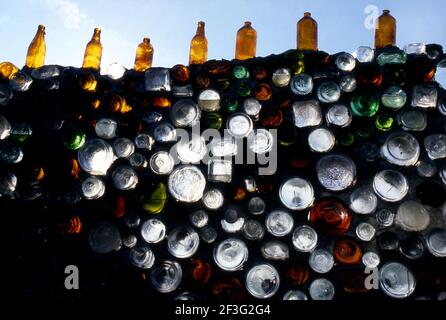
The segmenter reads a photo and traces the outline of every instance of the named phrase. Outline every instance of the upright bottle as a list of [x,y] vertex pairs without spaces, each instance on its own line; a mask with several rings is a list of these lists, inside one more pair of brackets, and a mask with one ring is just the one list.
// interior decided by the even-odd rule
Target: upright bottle
[[203,64],[207,61],[208,43],[207,39],[205,35],[205,24],[203,21],[199,21],[198,24],[196,34],[191,41],[190,50],[189,65],[198,64]]
[[256,55],[256,51],[257,33],[254,28],[252,28],[250,21],[246,21],[243,27],[238,30],[237,35],[236,44],[235,59],[240,60],[244,60],[254,58]]
[[305,50],[318,51],[318,39],[317,22],[311,17],[311,13],[305,12],[303,18],[298,21],[297,26],[297,49],[301,50]]
[[153,55],[154,51],[153,47],[150,42],[150,38],[145,37],[143,40],[138,46],[136,50],[136,55],[135,59],[134,70],[138,72],[143,72],[152,67]]
[[35,36],[30,44],[28,48],[25,65],[29,68],[38,68],[43,66],[44,64],[46,52],[45,37],[45,26],[39,25]]
[[92,38],[88,44],[87,44],[84,56],[82,67],[88,69],[99,70],[101,61],[102,53],[102,45],[100,41],[101,28],[95,28]]
[[383,10],[383,14],[377,19],[375,30],[375,48],[379,49],[385,47],[388,45],[396,46],[396,19],[390,15],[390,10]]

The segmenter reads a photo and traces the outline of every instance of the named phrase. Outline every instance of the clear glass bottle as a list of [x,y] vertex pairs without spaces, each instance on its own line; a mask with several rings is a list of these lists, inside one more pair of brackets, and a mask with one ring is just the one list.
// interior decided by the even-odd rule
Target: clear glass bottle
[[95,27],[93,35],[89,43],[87,44],[85,52],[83,61],[82,68],[95,70],[99,70],[102,56],[102,45],[100,41],[101,29]]
[[203,64],[207,61],[208,45],[208,41],[205,35],[205,24],[202,20],[198,22],[197,30],[195,35],[191,40],[189,60],[189,65],[198,64]]
[[297,26],[297,49],[301,50],[305,50],[318,51],[318,41],[317,26],[317,22],[311,17],[311,13],[305,12],[303,18],[298,21]]
[[28,48],[25,65],[29,68],[38,68],[43,66],[44,64],[46,52],[45,37],[45,26],[39,25],[35,36],[30,44]]
[[143,72],[152,67],[152,65],[154,50],[149,38],[145,37],[142,42],[137,46],[134,66],[134,70],[138,72]]
[[240,60],[244,60],[254,58],[256,55],[256,51],[257,33],[255,29],[251,25],[251,21],[246,21],[243,27],[238,30],[236,42],[235,59]]
[[385,47],[389,45],[395,46],[396,42],[396,19],[391,15],[389,10],[383,10],[382,15],[378,19],[376,23],[375,32],[375,48],[379,49]]

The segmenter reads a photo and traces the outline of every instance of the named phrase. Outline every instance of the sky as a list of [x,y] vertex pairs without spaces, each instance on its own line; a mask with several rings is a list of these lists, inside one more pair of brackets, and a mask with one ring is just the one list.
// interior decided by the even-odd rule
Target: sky
[[86,43],[90,40],[94,27],[101,27],[103,48],[102,69],[112,62],[118,62],[129,68],[133,67],[136,46],[146,37],[150,37],[154,48],[154,66],[170,67],[178,63],[188,64],[190,40],[194,36],[198,20],[206,21],[206,34],[209,44],[209,59],[232,59],[234,55],[236,32],[248,19],[257,31],[257,56],[263,56],[282,52],[296,46],[296,23],[308,10],[318,22],[319,34],[319,48],[330,53],[342,51],[352,52],[360,45],[373,46],[373,18],[387,8],[397,20],[397,44],[401,47],[406,44],[419,42],[438,43],[446,47],[446,20],[444,16],[446,0],[395,0],[391,1],[375,0],[230,0],[94,0],[0,0],[0,61],[10,61],[20,67],[24,65],[27,48],[40,23],[46,25],[46,64],[81,66]]

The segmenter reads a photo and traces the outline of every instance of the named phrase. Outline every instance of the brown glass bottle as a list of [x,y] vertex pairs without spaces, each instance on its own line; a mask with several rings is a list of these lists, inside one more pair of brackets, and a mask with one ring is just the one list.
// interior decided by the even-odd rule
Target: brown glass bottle
[[298,21],[297,26],[297,49],[302,50],[318,51],[318,39],[317,22],[311,17],[311,13],[305,12],[303,18]]
[[193,280],[197,282],[201,285],[205,285],[209,280],[211,276],[212,272],[212,268],[210,264],[209,263],[202,260],[193,260],[189,265],[188,272]]
[[171,68],[170,72],[173,79],[178,82],[185,82],[189,80],[190,76],[190,72],[189,68],[181,64],[177,64]]
[[26,61],[25,65],[29,68],[38,68],[43,66],[44,64],[46,52],[45,35],[45,26],[39,25],[35,36],[30,44],[27,52]]
[[192,38],[190,48],[189,63],[190,65],[197,64],[204,64],[207,60],[208,47],[208,43],[207,39],[205,35],[205,23],[199,20],[196,33],[194,37]]
[[263,83],[261,83],[257,85],[255,89],[255,97],[260,101],[266,101],[271,99],[272,95],[272,91],[271,87],[267,84]]
[[343,264],[352,265],[361,263],[362,254],[362,250],[360,246],[356,240],[352,238],[345,238],[341,239],[337,239],[334,244],[333,255],[336,261]]
[[396,19],[390,15],[390,10],[383,10],[382,15],[378,19],[376,23],[375,32],[375,48],[379,49],[385,47],[389,45],[395,46],[396,42]]
[[238,30],[236,42],[235,59],[240,60],[244,60],[254,58],[256,55],[256,51],[257,33],[255,29],[251,25],[251,21],[246,21],[243,27]]
[[229,277],[220,279],[212,285],[211,291],[214,298],[218,300],[231,301],[241,301],[245,299],[246,295],[245,290],[243,285],[238,278],[234,277]]
[[369,290],[365,286],[366,280],[369,275],[365,270],[359,267],[355,268],[350,268],[342,270],[340,277],[340,283],[345,292],[350,293],[365,293]]
[[298,286],[302,285],[306,283],[309,277],[309,272],[308,268],[305,267],[300,265],[292,265],[286,272],[286,276],[287,280],[291,282],[292,285]]
[[81,88],[82,89],[89,92],[95,92],[98,84],[97,80],[94,74],[90,72],[87,72],[80,74],[78,78],[79,85]]
[[407,74],[408,78],[411,83],[416,84],[423,82],[432,82],[434,78],[436,72],[435,63],[430,59],[426,56],[417,56],[410,60],[407,64]]
[[61,234],[79,234],[82,232],[83,226],[81,219],[76,215],[72,215],[69,220],[61,221],[61,222],[57,224],[57,228]]
[[358,86],[366,89],[375,90],[380,87],[383,81],[383,75],[380,67],[377,64],[365,63],[359,65],[356,70],[356,78]]
[[136,54],[134,66],[134,70],[138,72],[143,72],[152,67],[154,49],[150,42],[150,38],[145,37],[143,40],[138,46],[136,50]]
[[311,208],[309,217],[310,223],[314,226],[316,230],[323,232],[330,235],[340,235],[344,233],[349,229],[352,217],[351,215],[345,206],[340,200],[333,198],[322,198],[315,202],[313,207]]
[[280,126],[282,124],[283,120],[283,113],[280,109],[276,108],[266,108],[261,110],[260,117],[262,123],[265,127],[270,128],[276,128]]
[[99,70],[102,56],[102,45],[100,41],[101,29],[95,27],[93,35],[90,41],[87,45],[85,50],[82,68],[95,70]]

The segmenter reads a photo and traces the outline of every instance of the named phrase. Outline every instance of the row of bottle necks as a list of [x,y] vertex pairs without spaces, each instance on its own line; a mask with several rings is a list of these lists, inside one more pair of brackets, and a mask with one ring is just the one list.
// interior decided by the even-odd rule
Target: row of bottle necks
[[[314,51],[318,50],[318,39],[317,22],[312,18],[310,13],[306,12],[303,18],[298,21],[297,26],[297,49],[304,50]],[[236,40],[235,60],[244,60],[256,57],[257,32],[247,20],[243,27],[238,30]],[[391,16],[388,10],[384,10],[382,15],[377,19],[375,34],[375,48],[381,48],[396,44],[396,22],[395,18]],[[38,68],[44,65],[46,52],[45,37],[45,26],[39,25],[37,32],[28,49],[25,65],[29,68]],[[207,61],[208,41],[205,35],[205,23],[199,20],[196,34],[191,41],[189,60],[189,64],[202,64]],[[92,38],[86,47],[82,67],[99,71],[103,49],[100,40],[101,28],[95,28]],[[136,55],[134,67],[135,71],[144,71],[152,66],[153,56],[154,50],[149,38],[144,38],[142,43],[139,44],[136,50]]]

